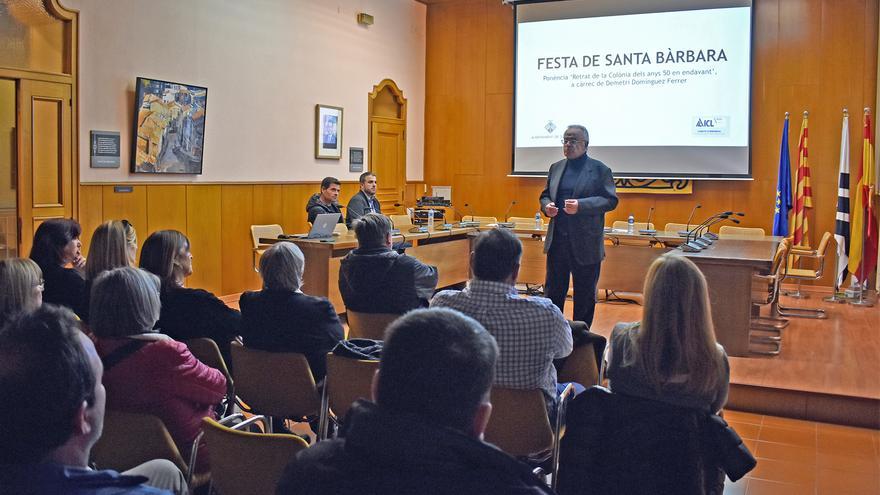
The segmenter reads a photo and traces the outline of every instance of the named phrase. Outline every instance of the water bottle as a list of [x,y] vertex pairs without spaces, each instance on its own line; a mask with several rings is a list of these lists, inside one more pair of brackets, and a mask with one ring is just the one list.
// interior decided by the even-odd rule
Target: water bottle
[[435,213],[433,209],[429,209],[428,212],[428,230],[433,232],[434,228],[434,217]]
[[543,226],[542,220],[540,212],[536,212],[535,217],[535,228],[536,230],[540,230],[544,227]]
[[627,222],[628,222],[627,229],[627,233],[630,234],[634,234],[634,226],[635,220],[633,215],[629,215]]

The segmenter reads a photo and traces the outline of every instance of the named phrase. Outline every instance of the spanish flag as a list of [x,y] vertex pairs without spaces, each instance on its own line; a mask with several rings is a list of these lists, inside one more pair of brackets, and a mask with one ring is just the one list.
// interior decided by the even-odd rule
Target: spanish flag
[[810,170],[808,162],[808,112],[804,111],[798,144],[797,178],[793,222],[793,246],[809,247],[807,209],[812,207],[812,195],[810,183]]
[[875,175],[873,136],[871,125],[870,109],[865,108],[864,123],[862,165],[859,182],[854,191],[850,238],[851,246],[849,260],[849,271],[860,284],[867,280],[876,267],[878,242],[878,227],[872,199],[876,188]]

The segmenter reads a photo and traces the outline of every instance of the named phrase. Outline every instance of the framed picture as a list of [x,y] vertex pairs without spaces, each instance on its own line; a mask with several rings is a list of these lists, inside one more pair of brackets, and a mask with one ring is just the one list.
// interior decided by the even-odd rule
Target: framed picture
[[315,111],[315,158],[322,159],[340,159],[342,155],[343,108],[325,105],[317,104]]
[[207,96],[207,88],[185,84],[138,77],[136,81],[134,123],[131,171],[138,173],[183,174],[202,174],[202,166]]

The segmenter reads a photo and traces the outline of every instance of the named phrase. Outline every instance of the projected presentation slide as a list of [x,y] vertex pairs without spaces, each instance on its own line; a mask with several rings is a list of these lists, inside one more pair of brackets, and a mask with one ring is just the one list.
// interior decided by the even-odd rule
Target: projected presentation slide
[[517,24],[514,173],[546,173],[550,163],[561,159],[561,138],[567,124],[584,124],[590,131],[590,155],[607,163],[618,176],[669,177],[673,176],[746,177],[749,173],[750,73],[751,9],[746,7],[540,21]]

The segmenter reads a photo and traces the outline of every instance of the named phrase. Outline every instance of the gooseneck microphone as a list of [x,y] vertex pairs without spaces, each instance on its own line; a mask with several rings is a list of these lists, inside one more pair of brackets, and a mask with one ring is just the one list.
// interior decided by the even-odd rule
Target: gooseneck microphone
[[639,229],[639,233],[643,235],[651,235],[656,234],[657,231],[651,227],[651,220],[654,210],[653,205],[649,210],[646,223],[646,229]]
[[509,214],[509,213],[513,206],[517,204],[517,201],[513,200],[514,201],[511,201],[507,208],[506,213],[505,211],[504,222],[506,223],[508,222]]
[[701,203],[700,205],[699,203],[695,205],[690,214],[687,221],[685,230],[683,231],[679,231],[678,234],[680,236],[687,236],[689,233],[690,227],[690,223],[697,209],[701,208]]

